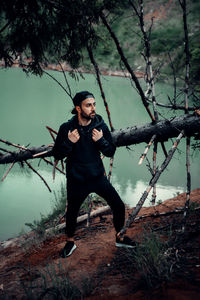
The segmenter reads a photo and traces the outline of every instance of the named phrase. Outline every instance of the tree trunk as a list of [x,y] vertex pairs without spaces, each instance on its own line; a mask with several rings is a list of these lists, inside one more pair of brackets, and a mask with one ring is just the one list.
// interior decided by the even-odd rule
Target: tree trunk
[[200,128],[200,115],[182,115],[182,116],[174,118],[170,120],[160,120],[155,124],[151,123],[141,126],[137,126],[129,127],[125,129],[117,130],[112,133],[113,140],[117,147],[138,144],[144,142],[148,143],[151,139],[153,135],[156,135],[156,140],[159,142],[166,141],[170,138],[176,137],[184,129],[185,134],[189,136],[193,136],[194,134],[199,132]]
[[[192,115],[184,115],[174,118],[170,120],[160,120],[155,124],[151,123],[141,126],[134,126],[123,129],[117,130],[111,133],[113,138],[113,140],[117,147],[126,146],[137,144],[144,142],[148,143],[151,139],[154,134],[156,135],[156,140],[159,142],[166,141],[170,138],[176,137],[183,129],[187,136],[194,136],[195,134],[200,132],[200,115],[196,114]],[[39,147],[33,147],[26,150],[21,150],[16,152],[3,154],[0,155],[0,164],[4,164],[23,161],[28,159],[39,158],[50,156],[52,156],[52,145],[48,145]],[[33,156],[40,153],[41,153],[41,155]]]

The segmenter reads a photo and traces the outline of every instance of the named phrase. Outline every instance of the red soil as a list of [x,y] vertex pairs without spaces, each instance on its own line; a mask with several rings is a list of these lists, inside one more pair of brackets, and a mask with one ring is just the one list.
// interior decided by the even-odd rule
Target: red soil
[[[163,282],[159,285],[147,290],[144,286],[139,286],[140,278],[139,272],[133,269],[131,273],[126,273],[127,267],[124,261],[124,250],[117,250],[115,246],[115,235],[112,223],[112,216],[108,213],[102,221],[98,217],[92,220],[92,223],[88,229],[83,223],[77,230],[76,241],[77,247],[76,251],[67,259],[60,259],[58,253],[65,243],[65,235],[61,233],[40,241],[34,238],[34,234],[32,233],[17,239],[11,240],[6,243],[0,243],[0,299],[22,299],[24,292],[21,282],[30,287],[30,282],[36,285],[41,283],[41,274],[45,274],[47,270],[47,266],[51,265],[50,269],[54,268],[57,275],[62,275],[67,273],[74,284],[81,288],[81,284],[87,277],[94,285],[87,297],[81,299],[119,299],[175,299],[179,300],[192,299],[197,299],[200,295],[200,287],[195,283],[200,282],[200,254],[199,249],[200,235],[199,231],[187,241],[187,248],[197,252],[191,254],[184,250],[182,255],[181,246],[178,253],[181,259],[193,255],[196,261],[186,266],[182,267],[180,275],[175,274],[172,282]],[[143,231],[145,225],[156,228],[164,225],[168,222],[175,223],[178,218],[182,218],[182,214],[173,214],[166,216],[156,216],[156,214],[169,212],[184,206],[185,198],[185,193],[166,201],[162,204],[152,207],[142,209],[139,215],[144,217],[135,222],[128,231],[128,235],[134,239]],[[191,201],[200,204],[200,188],[191,193]],[[195,280],[191,280],[190,276],[194,276]],[[195,222],[195,220],[190,220],[190,223]]]

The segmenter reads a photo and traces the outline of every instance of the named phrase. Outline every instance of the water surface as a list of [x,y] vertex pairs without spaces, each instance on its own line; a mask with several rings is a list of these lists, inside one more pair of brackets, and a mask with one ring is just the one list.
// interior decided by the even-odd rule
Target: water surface
[[[57,83],[45,75],[41,78],[34,76],[27,77],[23,71],[19,69],[1,70],[0,71],[0,87],[1,91],[0,104],[0,137],[14,143],[27,146],[38,146],[53,142],[45,126],[47,125],[57,130],[61,124],[72,117],[71,113],[72,105],[71,101]],[[22,169],[17,163],[9,174],[4,182],[0,182],[0,241],[14,236],[27,228],[24,224],[39,218],[41,214],[49,214],[55,200],[54,194],[50,193],[39,177],[26,169]],[[122,148],[117,149],[114,162],[112,181],[125,203],[133,207],[137,202],[148,184],[151,176],[147,169],[145,160],[142,166],[138,166],[139,158],[145,147],[145,143],[130,147],[130,149]],[[115,77],[103,77],[103,83],[104,89],[110,109],[113,125],[117,129],[135,125],[141,125],[149,122],[149,118],[136,91],[132,87],[128,79]],[[172,162],[159,180],[157,187],[157,200],[165,200],[185,190],[186,177],[185,166],[185,144],[183,140]],[[102,115],[108,124],[107,116],[105,110],[96,81],[93,75],[85,75],[85,80],[81,79],[76,82],[70,78],[69,79],[73,94],[81,90],[89,90],[96,96],[97,112]],[[61,184],[65,184],[65,177],[57,172],[55,183],[52,179],[52,168],[41,162],[38,167],[38,160],[32,163],[46,180],[54,192],[59,193]],[[191,163],[192,175],[192,188],[197,188],[199,184],[199,170],[199,156],[193,158]],[[159,84],[156,90],[163,103],[167,94],[170,95],[173,91],[169,85]],[[62,73],[50,72],[60,81],[65,84]],[[165,158],[159,146],[158,153],[159,166]],[[5,173],[9,166],[0,166],[0,178]],[[103,159],[107,170],[109,159]],[[153,160],[151,150],[148,155],[149,161]],[[171,145],[171,141],[165,144],[169,151]],[[145,205],[149,205],[151,194],[146,201]],[[169,118],[171,112],[164,115]],[[0,147],[5,147],[1,142]]]

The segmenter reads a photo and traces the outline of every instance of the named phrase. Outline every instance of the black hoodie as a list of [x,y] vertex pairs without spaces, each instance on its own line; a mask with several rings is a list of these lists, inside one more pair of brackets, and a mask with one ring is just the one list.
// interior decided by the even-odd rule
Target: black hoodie
[[[78,120],[77,115],[71,119],[67,122],[61,125],[57,136],[53,150],[53,154],[56,160],[62,159],[67,157],[66,162],[66,169],[67,177],[77,180],[82,181],[89,179],[95,178],[104,174],[104,169],[102,161],[100,157],[100,151],[104,155],[110,157],[114,155],[116,148],[113,143],[111,135],[109,130],[107,126],[100,115],[95,115],[90,124],[86,126],[82,126],[78,124]],[[75,143],[71,142],[68,138],[68,134],[69,130],[72,131],[76,129],[79,131],[80,139]],[[103,137],[96,142],[92,141],[92,130],[95,128],[103,131]]]

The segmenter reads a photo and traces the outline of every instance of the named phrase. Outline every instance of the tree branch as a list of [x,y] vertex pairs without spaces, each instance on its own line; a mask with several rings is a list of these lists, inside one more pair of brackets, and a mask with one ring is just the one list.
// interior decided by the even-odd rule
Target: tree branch
[[178,136],[176,140],[168,154],[167,158],[164,161],[161,166],[155,174],[150,181],[148,186],[144,192],[142,196],[138,202],[135,208],[129,216],[129,217],[127,220],[126,224],[120,232],[121,235],[125,234],[127,228],[130,227],[130,226],[136,217],[143,205],[149,193],[154,185],[155,185],[163,171],[165,170],[172,158],[182,137],[184,136],[184,131],[182,131]]
[[122,61],[129,72],[131,76],[132,80],[133,80],[140,95],[144,106],[148,113],[152,121],[155,121],[155,119],[150,110],[149,105],[146,99],[145,95],[139,82],[136,76],[130,66],[125,56],[118,40],[115,34],[112,30],[106,19],[105,14],[104,16],[103,11],[100,16],[103,23],[106,27],[108,30],[112,38],[116,45],[116,47],[120,56]]

